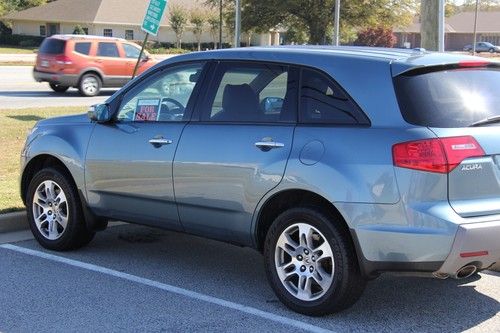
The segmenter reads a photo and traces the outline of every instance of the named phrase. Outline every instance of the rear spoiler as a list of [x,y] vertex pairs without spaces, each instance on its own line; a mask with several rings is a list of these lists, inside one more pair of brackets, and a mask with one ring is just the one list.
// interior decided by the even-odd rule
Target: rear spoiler
[[453,63],[430,65],[425,65],[414,67],[409,68],[398,73],[394,76],[413,76],[420,75],[428,73],[454,69],[475,68],[500,68],[500,62],[490,61],[486,59],[484,60],[468,60],[468,59]]

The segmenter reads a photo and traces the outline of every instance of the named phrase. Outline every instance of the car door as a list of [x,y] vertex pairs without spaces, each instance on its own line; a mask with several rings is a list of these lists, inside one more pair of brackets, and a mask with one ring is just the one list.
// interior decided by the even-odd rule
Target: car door
[[174,197],[172,174],[172,161],[183,129],[189,119],[204,64],[198,62],[172,66],[159,71],[142,81],[117,98],[122,100],[112,122],[96,125],[89,142],[85,166],[86,191],[89,205],[101,214],[114,218],[181,230]]
[[98,42],[95,60],[104,75],[103,80],[103,86],[120,86],[125,84],[131,77],[126,75],[127,59],[121,54],[116,42]]
[[265,194],[279,184],[283,176],[290,151],[296,119],[297,81],[297,71],[287,66],[262,63],[222,62],[217,65],[214,76],[203,100],[197,107],[199,121],[193,121],[186,126],[178,147],[174,163],[174,184],[180,219],[187,232],[244,244],[251,244],[251,223],[253,214],[258,203]]

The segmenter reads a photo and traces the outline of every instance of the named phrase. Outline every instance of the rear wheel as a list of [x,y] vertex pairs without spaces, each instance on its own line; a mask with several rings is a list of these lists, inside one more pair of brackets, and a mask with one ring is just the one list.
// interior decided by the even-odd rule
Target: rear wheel
[[58,84],[53,83],[49,83],[50,88],[54,91],[60,93],[66,92],[69,88],[69,86],[65,86]]
[[100,91],[102,86],[102,82],[99,76],[93,73],[89,73],[84,75],[83,75],[79,83],[79,91],[81,95],[86,96],[94,96],[98,95]]
[[27,215],[31,231],[39,243],[44,247],[53,250],[61,251],[75,249],[83,246],[89,243],[93,238],[95,233],[87,229],[78,195],[74,183],[62,172],[53,168],[46,168],[35,174],[28,187],[27,197]]
[[266,238],[264,253],[267,277],[278,298],[287,306],[293,310],[304,314],[317,316],[340,311],[349,307],[356,302],[361,295],[367,282],[361,275],[353,246],[348,234],[340,225],[341,221],[316,208],[295,208],[286,211],[279,216],[271,226]]
[[494,53],[495,51],[495,49],[494,48],[490,48],[488,51],[490,52],[488,53]]

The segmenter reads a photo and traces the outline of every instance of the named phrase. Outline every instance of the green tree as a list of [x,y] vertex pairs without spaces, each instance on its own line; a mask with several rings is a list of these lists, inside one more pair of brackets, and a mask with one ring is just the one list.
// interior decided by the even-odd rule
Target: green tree
[[184,32],[188,19],[188,14],[184,7],[178,5],[170,6],[169,13],[169,18],[170,24],[172,29],[176,35],[176,47],[181,49],[182,36]]
[[190,14],[190,21],[192,25],[193,23],[193,32],[197,41],[198,47],[198,51],[202,50],[201,49],[201,39],[205,23],[206,17],[205,13],[200,10],[192,10]]
[[86,35],[86,33],[82,26],[80,25],[76,25],[74,29],[73,34],[80,35]]
[[216,48],[218,31],[219,31],[219,17],[216,12],[211,12],[208,17],[207,20],[209,27],[210,34],[212,38],[213,42],[213,46],[214,50]]
[[[243,0],[243,7],[242,12],[243,20],[247,19],[250,25],[261,31],[267,30],[280,24],[289,27],[293,26],[287,22],[298,22],[305,27],[310,44],[321,44],[326,42],[328,33],[332,28],[332,21],[335,4],[335,0]],[[362,28],[373,26],[383,26],[388,27],[409,25],[417,11],[419,0],[351,0],[341,2],[341,24],[344,28],[349,30],[353,27]]]

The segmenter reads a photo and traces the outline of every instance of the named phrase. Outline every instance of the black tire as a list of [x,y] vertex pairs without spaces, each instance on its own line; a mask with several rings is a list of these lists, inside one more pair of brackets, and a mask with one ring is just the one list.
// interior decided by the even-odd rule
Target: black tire
[[66,92],[69,88],[69,86],[63,86],[59,84],[51,83],[49,83],[50,88],[55,92],[62,93]]
[[[84,96],[89,97],[96,96],[99,94],[102,87],[102,81],[100,77],[96,74],[92,73],[87,73],[82,76],[79,81],[78,88],[81,95]],[[89,82],[92,82],[92,87],[94,88],[89,89],[89,85],[88,87]]]
[[[84,216],[76,187],[72,180],[63,172],[54,168],[45,168],[35,174],[29,184],[26,196],[26,201],[28,221],[31,230],[35,238],[43,247],[51,250],[62,251],[77,249],[86,245],[93,239],[95,232],[88,230],[85,221]],[[33,203],[35,192],[40,185],[46,181],[53,181],[59,186],[66,196],[67,222],[66,228],[61,233],[60,237],[56,239],[48,239],[38,228],[35,222],[34,215]]]
[[[353,305],[362,294],[366,285],[366,280],[362,277],[352,241],[348,232],[341,225],[342,221],[318,208],[311,207],[289,209],[278,216],[271,226],[267,234],[264,249],[265,266],[267,277],[278,298],[289,308],[300,313],[312,316],[319,316],[341,311]],[[286,289],[279,277],[275,265],[275,252],[276,244],[281,234],[288,228],[297,223],[306,223],[322,233],[330,245],[334,258],[333,282],[323,295],[317,299],[305,301],[298,298]]]
[[489,51],[489,53],[495,53],[495,49],[493,48],[491,48],[487,51]]

